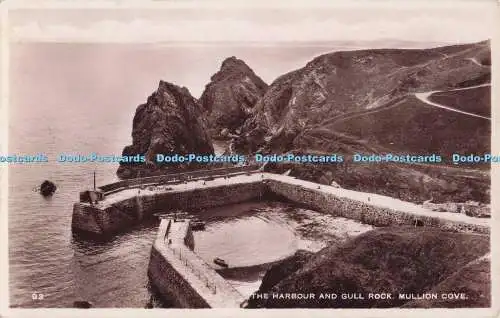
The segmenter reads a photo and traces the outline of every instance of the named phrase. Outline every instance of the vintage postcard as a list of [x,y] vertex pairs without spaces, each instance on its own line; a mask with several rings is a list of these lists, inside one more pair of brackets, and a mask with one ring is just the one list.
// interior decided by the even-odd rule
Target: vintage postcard
[[241,317],[247,316],[284,317],[403,317],[498,317],[498,217],[498,171],[500,156],[498,124],[498,38],[500,6],[497,1],[133,1],[6,1],[1,2],[1,138],[2,316],[76,316]]

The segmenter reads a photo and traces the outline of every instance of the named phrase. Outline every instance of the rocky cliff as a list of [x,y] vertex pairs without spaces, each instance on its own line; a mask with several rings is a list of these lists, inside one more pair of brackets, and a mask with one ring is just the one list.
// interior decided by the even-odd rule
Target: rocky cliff
[[262,96],[267,88],[267,84],[259,77],[254,72],[245,62],[235,57],[229,57],[223,61],[220,70],[211,77],[211,82],[207,84],[201,97],[200,101],[207,115],[208,123],[211,134],[217,138],[227,138],[230,134],[234,134],[241,126],[251,112],[255,104]]
[[203,115],[202,107],[196,99],[192,97],[187,88],[181,87],[164,81],[160,81],[158,89],[148,97],[147,102],[138,106],[133,120],[132,135],[132,144],[125,147],[123,151],[123,156],[145,155],[146,163],[121,163],[117,173],[120,178],[130,178],[137,177],[140,171],[141,176],[164,173],[172,170],[176,172],[193,166],[185,164],[156,164],[156,154],[185,154],[189,153],[206,154],[213,154],[214,152],[211,139],[207,132],[207,122]]
[[[468,299],[456,300],[440,300],[440,307],[464,307],[489,306],[490,296],[488,289],[489,269],[475,261],[489,252],[489,236],[482,235],[446,232],[438,229],[416,227],[389,227],[370,231],[348,241],[342,245],[327,247],[311,257],[306,257],[304,263],[298,266],[295,258],[288,259],[278,266],[292,271],[277,271],[279,280],[263,280],[259,293],[285,293],[316,294],[315,299],[289,299],[285,300],[271,297],[267,299],[254,299],[248,304],[252,308],[343,308],[398,307],[406,304],[410,307],[428,307],[427,302],[412,302],[398,297],[399,293],[410,294],[422,294],[427,292],[459,293],[469,290]],[[369,299],[368,293],[390,293],[395,296],[391,299]],[[341,299],[341,293],[362,294],[364,299]],[[333,300],[318,298],[322,294],[335,293],[339,295],[339,299]],[[459,277],[459,273],[466,273],[468,278],[480,273],[482,277],[469,281]],[[265,276],[271,276],[271,269]]]
[[[422,202],[432,197],[439,202],[459,200],[489,201],[489,183],[488,166],[474,166],[481,168],[464,172],[449,165],[350,164],[353,153],[369,154],[391,153],[400,154],[440,154],[445,157],[455,153],[488,153],[490,149],[491,123],[489,119],[491,107],[490,100],[491,55],[489,41],[479,43],[427,49],[384,49],[334,52],[317,57],[302,68],[283,75],[274,81],[254,107],[252,113],[242,126],[241,135],[233,142],[233,150],[240,152],[246,152],[323,154],[340,153],[348,156],[344,165],[296,165],[291,174],[297,177],[317,181],[327,178],[346,188],[379,193],[415,202]],[[445,107],[436,107],[433,103],[440,103]]]

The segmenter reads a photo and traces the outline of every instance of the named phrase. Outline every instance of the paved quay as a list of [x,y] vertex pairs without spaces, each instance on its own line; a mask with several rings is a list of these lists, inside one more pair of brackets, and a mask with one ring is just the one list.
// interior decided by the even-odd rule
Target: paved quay
[[201,180],[189,181],[185,183],[173,184],[168,185],[168,190],[128,189],[115,193],[106,196],[106,198],[98,203],[97,207],[104,209],[118,202],[138,196],[150,196],[161,193],[172,192],[172,193],[188,191],[203,188],[214,188],[227,185],[268,181],[275,181],[297,186],[311,191],[315,191],[320,193],[333,195],[338,198],[344,198],[364,203],[376,207],[401,211],[415,215],[415,217],[423,216],[428,217],[435,217],[450,221],[485,226],[490,226],[491,219],[487,218],[480,218],[470,217],[464,214],[449,212],[439,212],[424,208],[423,206],[390,197],[372,193],[350,190],[326,185],[322,185],[288,176],[269,173],[254,172],[256,173],[239,175],[227,177],[220,177],[205,181]]
[[487,218],[479,218],[471,217],[461,213],[445,212],[438,212],[427,209],[420,205],[387,196],[371,193],[351,190],[324,185],[319,185],[315,183],[299,179],[292,177],[274,174],[267,174],[265,178],[296,185],[312,190],[321,192],[327,194],[332,194],[339,198],[345,198],[365,203],[366,204],[381,208],[393,209],[413,214],[416,216],[436,217],[447,220],[477,225],[490,226],[491,219]]
[[170,193],[183,192],[203,188],[213,188],[221,186],[242,183],[246,183],[259,182],[263,180],[262,175],[267,175],[260,173],[253,173],[248,175],[248,174],[225,177],[217,177],[212,180],[200,180],[188,181],[184,183],[170,184],[163,186],[158,186],[164,188],[163,190],[155,189],[155,186],[152,186],[152,190],[149,190],[147,186],[143,189],[134,188],[122,190],[122,191],[107,195],[104,200],[98,202],[97,206],[100,208],[105,208],[121,201],[139,196],[150,196],[162,193]]

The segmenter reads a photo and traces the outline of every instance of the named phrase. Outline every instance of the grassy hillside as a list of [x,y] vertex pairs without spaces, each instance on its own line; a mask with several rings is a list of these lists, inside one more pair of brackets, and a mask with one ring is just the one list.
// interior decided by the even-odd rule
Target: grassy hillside
[[402,164],[367,164],[346,163],[342,164],[327,164],[323,165],[315,164],[278,164],[268,165],[267,170],[281,174],[291,168],[291,176],[324,184],[330,184],[334,181],[344,188],[367,192],[371,192],[389,196],[416,203],[421,203],[432,198],[434,202],[444,202],[451,201],[464,202],[468,200],[489,203],[490,199],[490,181],[488,172],[484,172],[452,167],[432,166],[421,166]]
[[302,68],[283,75],[273,82],[252,110],[252,114],[242,127],[243,134],[236,144],[238,151],[254,151],[261,147],[272,145],[272,151],[283,150],[294,146],[294,139],[304,131],[318,129],[330,130],[329,124],[348,114],[383,108],[414,93],[461,88],[490,82],[490,68],[478,64],[472,61],[483,61],[490,51],[489,42],[471,44],[421,50],[391,49],[348,51],[328,53],[315,58]]
[[428,292],[441,294],[444,293],[463,293],[467,295],[467,299],[463,300],[446,301],[442,299],[426,300],[417,300],[407,303],[402,307],[415,308],[437,308],[441,307],[446,308],[473,307],[489,307],[491,304],[491,262],[490,257],[482,257],[468,264],[452,275],[447,278]]
[[430,96],[430,100],[433,102],[444,105],[452,105],[456,108],[465,111],[484,116],[491,116],[491,86],[477,88],[459,91],[441,92],[435,93]]
[[[393,106],[342,119],[332,124],[329,128],[365,141],[382,150],[396,151],[402,153],[428,154],[435,153],[450,156],[454,153],[481,153],[490,152],[490,142],[491,130],[490,121],[482,118],[473,117],[456,112],[435,107],[422,102],[412,95]],[[471,107],[466,99],[475,93],[467,91],[456,92],[456,98],[461,98],[463,108]],[[489,101],[485,104],[487,98],[483,97],[483,105],[479,100],[477,104],[480,109],[490,108]],[[476,92],[476,100],[480,92]]]
[[[371,293],[423,293],[434,288],[472,261],[489,252],[489,236],[482,235],[446,232],[438,229],[406,227],[388,227],[374,230],[361,235],[340,246],[327,247],[316,254],[299,269],[264,292],[289,293],[359,293],[366,294]],[[298,299],[294,300],[266,299],[256,300],[251,303],[251,307],[284,308],[319,308],[323,307],[340,308],[371,307],[391,307],[404,305],[407,300],[377,300],[365,298],[364,300],[321,300],[317,298],[313,300]],[[480,299],[473,299],[471,294],[471,303],[482,303]]]
[[[323,154],[340,153],[348,156],[357,153],[371,154],[388,152],[422,154],[437,153],[448,157],[453,153],[490,152],[491,121],[484,119],[432,106],[422,96],[432,102],[481,115],[488,115],[491,107],[489,87],[469,88],[489,83],[491,79],[491,57],[489,41],[471,44],[412,50],[402,49],[377,49],[328,53],[315,58],[301,68],[283,75],[276,79],[257,103],[242,127],[242,133],[232,144],[233,151],[251,153],[277,153],[290,152],[307,154],[314,153]],[[390,164],[344,164],[340,165],[306,165],[293,167],[292,174],[296,177],[323,183],[336,182],[345,188],[383,194],[415,202],[421,202],[433,198],[439,201],[464,201],[471,200],[489,202],[489,165],[455,167]]]

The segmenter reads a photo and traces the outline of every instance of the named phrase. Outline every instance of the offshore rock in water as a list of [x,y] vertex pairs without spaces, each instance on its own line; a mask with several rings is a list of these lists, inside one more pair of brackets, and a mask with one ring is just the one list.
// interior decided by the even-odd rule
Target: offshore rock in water
[[40,186],[39,190],[42,195],[46,197],[49,196],[50,196],[56,191],[57,187],[54,183],[48,180],[45,180]]

